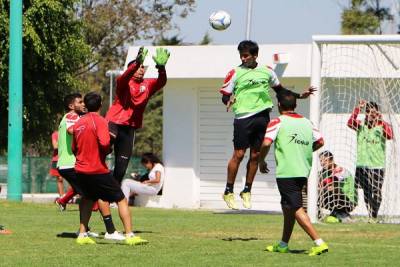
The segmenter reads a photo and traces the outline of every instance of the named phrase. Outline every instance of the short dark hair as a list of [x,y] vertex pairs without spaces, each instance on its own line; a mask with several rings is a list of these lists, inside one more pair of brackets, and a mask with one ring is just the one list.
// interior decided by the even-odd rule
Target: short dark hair
[[73,94],[69,94],[65,96],[63,101],[64,105],[64,108],[66,112],[70,111],[69,105],[73,103],[74,102],[76,98],[82,98],[82,95],[79,93],[71,93]]
[[294,110],[296,107],[297,103],[296,101],[296,97],[291,91],[287,90],[281,90],[283,91],[279,92],[277,96],[280,107],[282,111],[287,111]]
[[319,157],[323,157],[328,158],[331,160],[333,160],[333,156],[332,152],[331,152],[327,150],[324,151],[319,154]]
[[102,100],[101,95],[96,92],[88,92],[84,97],[84,102],[86,107],[89,112],[95,112],[99,110],[101,108]]
[[379,107],[377,103],[372,101],[370,101],[366,103],[366,109],[370,109],[373,108],[377,110],[378,111],[379,111]]
[[241,54],[242,53],[246,51],[247,51],[252,55],[258,55],[259,48],[257,43],[253,41],[249,40],[243,40],[245,41],[241,41],[238,46],[238,50]]
[[154,154],[150,152],[148,152],[143,154],[142,153],[141,162],[142,164],[149,163],[149,162],[153,164],[157,164],[158,163],[162,164],[161,160]]

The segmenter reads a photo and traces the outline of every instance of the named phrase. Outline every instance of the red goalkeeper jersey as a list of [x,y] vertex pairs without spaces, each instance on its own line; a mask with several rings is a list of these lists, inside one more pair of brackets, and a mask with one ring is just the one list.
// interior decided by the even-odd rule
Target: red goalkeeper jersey
[[102,174],[110,172],[105,161],[107,155],[110,151],[110,139],[107,121],[97,113],[93,112],[89,112],[78,120],[73,127],[73,142],[72,146],[74,153],[76,156],[75,171],[79,173],[90,174]]
[[135,128],[142,128],[143,114],[150,97],[164,86],[167,80],[166,72],[164,68],[159,69],[159,75],[157,79],[144,79],[140,82],[135,81],[132,77],[139,67],[136,63],[132,63],[122,75],[117,78],[116,97],[114,102],[108,111],[106,117],[107,120],[120,125],[129,125]]

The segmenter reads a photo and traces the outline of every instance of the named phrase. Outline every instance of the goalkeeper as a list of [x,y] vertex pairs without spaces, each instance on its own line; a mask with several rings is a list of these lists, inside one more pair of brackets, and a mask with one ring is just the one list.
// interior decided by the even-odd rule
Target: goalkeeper
[[148,50],[141,47],[137,55],[136,59],[129,63],[127,69],[122,75],[117,78],[116,93],[116,97],[114,102],[106,114],[106,118],[109,122],[109,130],[111,137],[111,143],[114,144],[115,162],[113,177],[120,183],[125,175],[132,152],[136,130],[142,127],[143,115],[146,106],[151,96],[164,87],[167,81],[165,66],[169,58],[170,54],[167,49],[157,48],[156,53],[153,57],[155,63],[158,70],[158,79],[144,79],[146,68],[143,63],[148,52]]
[[[243,190],[240,194],[245,208],[251,208],[251,187],[258,168],[258,160],[260,148],[265,132],[265,127],[268,123],[270,119],[269,114],[273,106],[272,100],[269,93],[271,87],[278,95],[283,92],[290,91],[284,88],[280,83],[274,71],[265,65],[258,65],[257,60],[259,47],[254,41],[246,40],[239,43],[238,48],[239,53],[242,64],[229,72],[220,91],[222,95],[222,101],[227,107],[227,112],[232,105],[235,118],[233,124],[233,141],[234,151],[227,168],[227,181],[224,193],[223,198],[229,208],[237,209],[234,198],[233,189],[239,166],[244,157],[247,149],[250,148],[250,156],[247,163],[246,180],[245,186]],[[315,91],[315,87],[310,87],[302,94],[292,93],[298,98],[306,98]]]
[[322,169],[319,173],[320,183],[319,203],[318,207],[327,209],[332,213],[326,218],[326,222],[351,222],[350,212],[357,206],[357,192],[354,183],[354,178],[349,171],[337,165],[334,161],[333,154],[329,151],[323,151],[319,156],[319,158]]
[[[376,223],[378,213],[382,199],[382,187],[384,179],[386,148],[386,140],[391,140],[393,137],[393,132],[391,126],[383,120],[382,116],[379,110],[379,106],[374,102],[368,102],[364,100],[360,100],[358,105],[354,109],[347,123],[349,127],[357,132],[357,156],[355,180],[357,186],[363,189],[364,198],[370,218],[369,223]],[[365,107],[365,118],[363,122],[357,119],[359,114]]]

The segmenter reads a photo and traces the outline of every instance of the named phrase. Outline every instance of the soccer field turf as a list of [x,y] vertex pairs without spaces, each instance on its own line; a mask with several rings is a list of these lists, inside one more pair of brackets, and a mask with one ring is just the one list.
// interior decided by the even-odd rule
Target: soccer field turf
[[[400,225],[368,224],[338,224],[334,225],[318,224],[316,228],[329,245],[329,253],[320,256],[310,257],[300,252],[310,248],[313,244],[303,231],[296,225],[289,247],[295,252],[286,254],[264,252],[264,247],[280,239],[281,234],[282,215],[217,213],[210,211],[167,210],[143,208],[132,208],[134,227],[141,237],[149,240],[149,245],[132,247],[115,244],[102,239],[95,239],[99,244],[82,246],[77,245],[74,238],[56,236],[63,232],[73,233],[78,227],[78,213],[76,205],[69,205],[67,212],[59,212],[54,205],[42,204],[16,203],[0,201],[0,224],[5,225],[14,232],[11,236],[0,235],[0,266],[178,266],[335,266],[381,266],[385,264],[389,266],[397,265],[400,258],[398,251],[400,244]],[[99,214],[94,212],[90,225],[94,231],[103,232],[104,227]],[[118,230],[123,230],[116,211],[113,209],[113,217]]]

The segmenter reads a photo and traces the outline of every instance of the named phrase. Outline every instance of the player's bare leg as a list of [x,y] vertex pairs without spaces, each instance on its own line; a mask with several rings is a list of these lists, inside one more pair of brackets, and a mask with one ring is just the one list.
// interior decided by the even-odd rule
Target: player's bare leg
[[91,215],[92,211],[93,201],[85,198],[83,196],[82,200],[79,205],[80,217],[80,226],[78,238],[76,240],[77,243],[81,245],[88,244],[95,244],[96,242],[90,238],[87,234],[88,229],[88,225]]
[[124,228],[126,233],[130,233],[132,232],[132,228],[131,217],[128,204],[126,198],[123,198],[122,200],[117,203],[118,207],[119,216],[120,216],[122,223],[123,221]]
[[246,180],[244,188],[240,195],[243,201],[243,206],[246,208],[250,209],[251,207],[251,188],[258,168],[259,150],[257,149],[251,148],[250,151],[250,156],[246,166]]
[[243,159],[246,151],[246,149],[235,149],[231,158],[228,164],[227,173],[227,182],[223,198],[229,208],[233,209],[237,209],[237,207],[234,199],[233,188],[237,174],[239,166]]
[[60,196],[60,197],[64,195],[64,187],[63,178],[60,176],[58,176],[56,177],[57,181],[57,186],[58,192]]
[[316,240],[320,238],[314,227],[311,222],[309,217],[303,208],[299,208],[295,213],[295,216],[296,220],[303,229],[310,237],[312,240]]
[[282,206],[282,208],[284,219],[284,224],[282,236],[282,241],[286,243],[289,243],[290,238],[293,231],[294,225],[296,221],[295,215],[296,211],[293,209],[285,207]]

